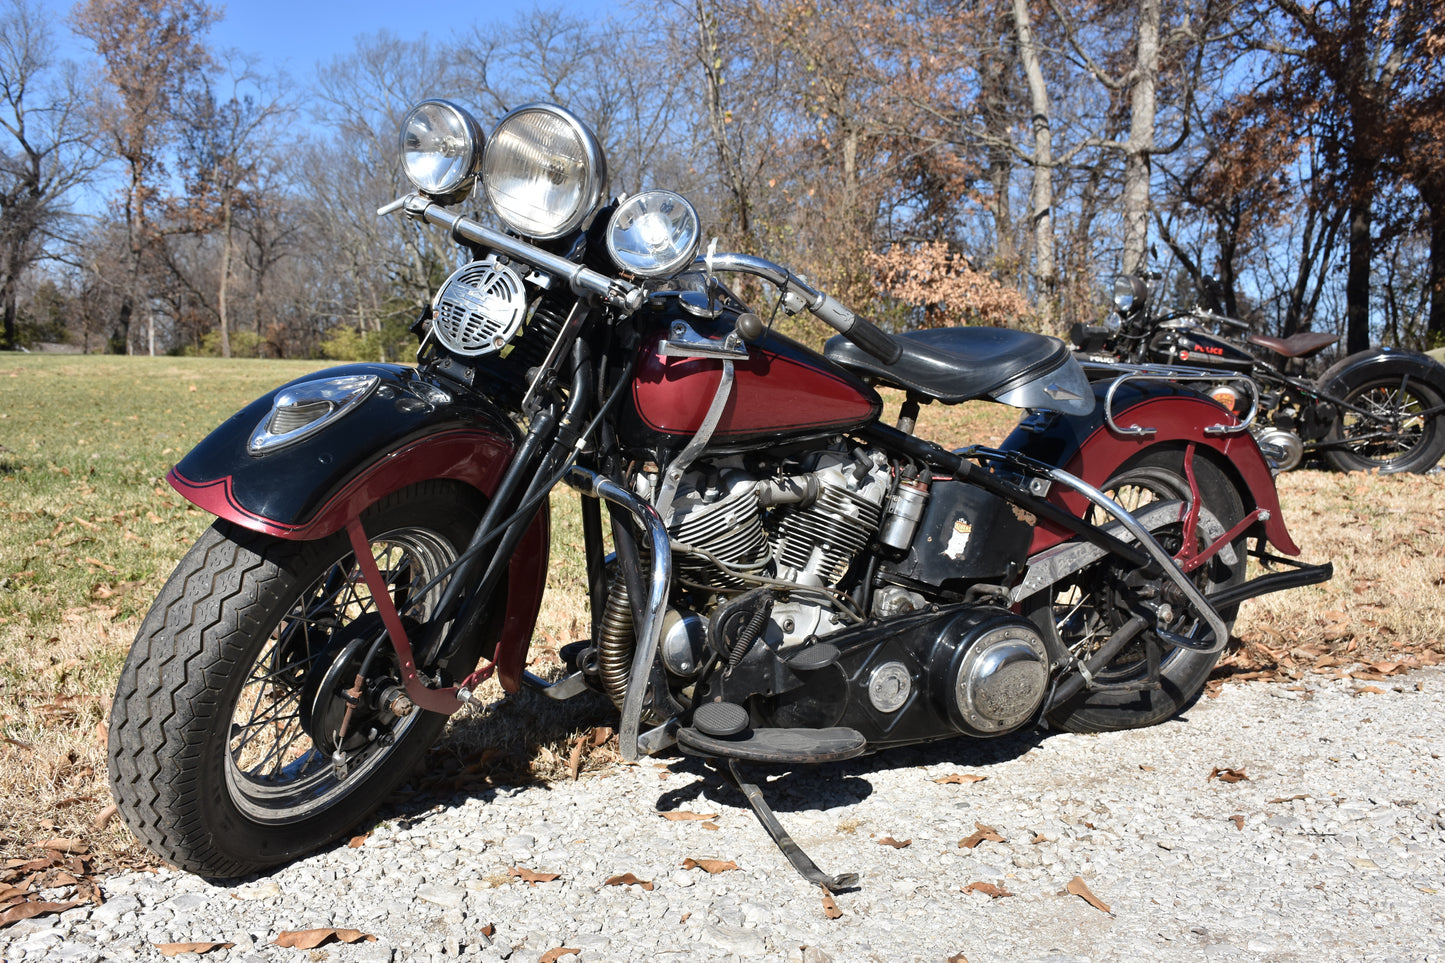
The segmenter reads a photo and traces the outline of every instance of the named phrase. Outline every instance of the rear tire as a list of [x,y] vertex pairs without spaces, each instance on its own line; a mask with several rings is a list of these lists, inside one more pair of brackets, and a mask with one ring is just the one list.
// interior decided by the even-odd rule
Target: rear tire
[[[1077,732],[1098,732],[1147,727],[1172,717],[1196,701],[1219,655],[1166,646],[1160,658],[1160,688],[1131,691],[1085,689],[1047,714],[1048,722],[1055,728]],[[1125,574],[1119,564],[1105,557],[1062,583],[1027,613],[1053,641],[1082,660],[1127,619],[1109,600],[1115,582]],[[1155,500],[1189,500],[1190,491],[1180,451],[1147,453],[1109,481],[1102,489],[1131,513]],[[1223,471],[1203,457],[1194,458],[1194,471],[1203,503],[1227,532],[1245,515],[1241,495]],[[1206,593],[1243,580],[1246,562],[1243,536],[1233,543],[1236,561],[1229,565],[1218,555],[1195,572],[1195,584]],[[1136,682],[1148,678],[1143,641],[1135,641],[1095,677],[1106,683]],[[1167,550],[1177,551],[1181,544],[1181,527],[1174,525],[1154,533]],[[1219,611],[1227,627],[1232,627],[1236,607]],[[1171,628],[1178,632],[1193,622],[1181,615]],[[1209,543],[1200,531],[1200,549]]]
[[[380,707],[380,688],[400,681],[390,642],[384,642],[367,673],[370,706],[356,708],[345,742],[348,772],[339,778],[330,758],[344,705],[338,699],[355,679],[364,652],[384,633],[344,532],[311,543],[276,539],[218,520],[183,558],[145,618],[120,677],[109,733],[109,777],[120,812],[134,834],[154,852],[181,868],[207,877],[234,877],[281,864],[337,839],[370,814],[403,781],[446,723],[446,716],[418,709],[398,717]],[[397,605],[404,613],[418,590],[460,554],[480,518],[481,499],[468,489],[446,482],[426,482],[390,495],[362,514],[372,549]],[[485,632],[450,667],[458,675],[469,673],[487,642]],[[440,593],[439,587],[422,596],[414,617],[424,622]]]

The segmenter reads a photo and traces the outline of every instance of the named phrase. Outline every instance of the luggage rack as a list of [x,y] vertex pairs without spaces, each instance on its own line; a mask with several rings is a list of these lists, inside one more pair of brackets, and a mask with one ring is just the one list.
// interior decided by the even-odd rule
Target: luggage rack
[[1208,435],[1223,436],[1240,434],[1249,430],[1259,411],[1260,393],[1257,384],[1245,375],[1230,376],[1206,369],[1181,366],[1144,365],[1108,362],[1089,361],[1081,363],[1090,381],[1097,381],[1112,377],[1105,399],[1105,420],[1111,431],[1126,436],[1146,436],[1156,433],[1156,428],[1144,426],[1123,427],[1114,420],[1113,404],[1116,392],[1129,381],[1164,380],[1179,382],[1200,381],[1241,385],[1247,390],[1251,403],[1246,416],[1233,424],[1222,423],[1204,427],[1203,432]]

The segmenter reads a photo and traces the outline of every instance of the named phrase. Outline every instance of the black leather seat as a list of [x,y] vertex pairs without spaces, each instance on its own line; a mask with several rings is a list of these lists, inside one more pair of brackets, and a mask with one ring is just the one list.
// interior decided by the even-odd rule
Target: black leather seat
[[1057,338],[1004,328],[984,327],[961,327],[915,331],[893,336],[903,350],[900,358],[892,364],[883,363],[839,335],[828,340],[823,354],[830,360],[857,373],[876,378],[880,383],[903,388],[948,404],[952,404],[985,397],[1013,388],[1059,366],[1070,355],[1067,346]]

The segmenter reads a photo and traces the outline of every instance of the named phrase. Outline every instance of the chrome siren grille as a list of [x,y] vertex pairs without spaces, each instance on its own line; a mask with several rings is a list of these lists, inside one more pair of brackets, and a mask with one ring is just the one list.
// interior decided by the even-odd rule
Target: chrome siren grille
[[453,274],[444,284],[433,305],[433,329],[442,345],[452,352],[465,355],[481,355],[501,350],[514,337],[521,326],[526,314],[526,295],[522,278],[510,268],[489,259],[467,264]]

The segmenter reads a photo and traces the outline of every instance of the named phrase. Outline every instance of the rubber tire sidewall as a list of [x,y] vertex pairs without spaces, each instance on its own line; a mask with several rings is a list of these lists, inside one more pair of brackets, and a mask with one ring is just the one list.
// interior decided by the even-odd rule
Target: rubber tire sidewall
[[[1206,653],[1184,649],[1168,651],[1160,672],[1160,689],[1134,692],[1090,691],[1086,689],[1047,714],[1050,726],[1067,731],[1090,733],[1140,728],[1154,725],[1178,714],[1196,701],[1221,653]],[[1196,478],[1204,503],[1227,531],[1244,516],[1241,495],[1222,470],[1203,457],[1196,457],[1194,464]],[[1150,452],[1122,468],[1102,489],[1108,492],[1139,469],[1152,469],[1175,473],[1181,483],[1184,479],[1182,452]],[[1210,583],[1210,591],[1242,581],[1245,573],[1244,538],[1234,543],[1237,561],[1228,579]],[[1231,629],[1238,606],[1218,612]],[[1042,612],[1051,613],[1051,606],[1044,606]]]
[[[249,818],[232,800],[226,776],[230,721],[238,698],[270,632],[291,607],[297,595],[334,562],[352,552],[344,532],[315,542],[290,542],[255,533],[218,520],[184,558],[147,615],[122,673],[110,730],[111,783],[121,812],[139,839],[180,868],[208,877],[235,877],[288,862],[346,834],[400,786],[446,724],[447,716],[425,711],[390,750],[390,757],[336,803],[291,823],[262,823]],[[460,553],[480,517],[481,499],[455,483],[426,482],[390,495],[362,514],[365,529],[374,535],[406,527],[425,528],[444,536]],[[181,625],[167,625],[166,612],[187,600],[194,615]],[[477,658],[475,651],[454,662],[454,671]],[[154,796],[144,803],[131,788]],[[136,765],[149,752],[152,763]]]

